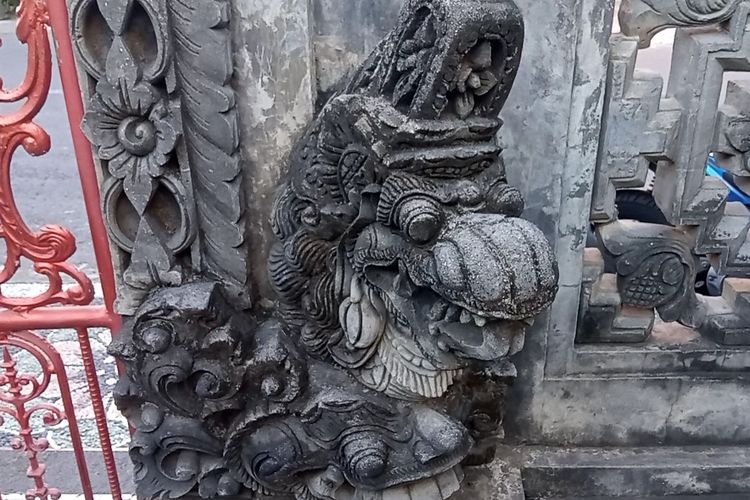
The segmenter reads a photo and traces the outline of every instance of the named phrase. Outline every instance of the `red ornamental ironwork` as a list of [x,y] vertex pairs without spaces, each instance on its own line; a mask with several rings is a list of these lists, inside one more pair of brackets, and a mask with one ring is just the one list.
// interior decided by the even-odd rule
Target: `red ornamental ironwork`
[[[18,102],[25,99],[25,103],[16,111],[6,116],[0,116],[0,235],[6,242],[6,258],[0,274],[0,284],[7,283],[18,270],[22,256],[33,262],[35,270],[47,278],[49,283],[46,291],[35,297],[7,297],[0,292],[0,306],[20,311],[53,303],[76,304],[89,304],[93,300],[94,290],[90,278],[67,261],[76,250],[75,238],[69,230],[60,226],[46,226],[36,233],[30,230],[23,220],[15,203],[11,183],[11,159],[16,149],[22,145],[30,155],[43,155],[50,149],[50,138],[45,130],[32,121],[42,107],[48,95],[51,79],[51,50],[47,30],[49,17],[45,3],[39,0],[24,1],[20,6],[17,32],[18,40],[28,45],[28,59],[27,72],[23,81],[17,88],[10,90],[0,89],[0,102],[9,103]],[[77,285],[63,289],[63,273],[77,281]]]
[[[31,499],[35,498],[56,500],[61,494],[60,490],[48,486],[44,480],[46,465],[40,461],[39,454],[49,448],[46,438],[37,438],[33,436],[32,416],[38,412],[43,412],[43,422],[47,425],[56,425],[67,419],[84,489],[90,491],[91,485],[83,454],[80,435],[75,417],[73,403],[62,359],[52,345],[32,332],[0,333],[0,344],[4,344],[0,372],[0,403],[0,426],[5,423],[4,415],[13,418],[20,427],[19,435],[11,441],[13,449],[24,452],[29,462],[27,476],[33,480],[34,487],[26,491],[26,497]],[[19,374],[16,368],[16,362],[11,353],[9,345],[15,346],[32,355],[38,362],[41,374]],[[34,403],[48,388],[53,376],[57,376],[63,403],[63,410],[49,403]]]
[[[45,426],[67,422],[72,441],[84,496],[92,500],[93,494],[65,366],[58,351],[39,331],[44,329],[71,328],[76,330],[111,492],[115,500],[122,497],[93,355],[88,336],[88,327],[105,327],[117,331],[120,319],[114,312],[115,286],[107,238],[99,207],[100,203],[95,169],[90,146],[79,128],[83,113],[78,77],[74,65],[65,0],[20,0],[16,36],[28,48],[27,67],[23,81],[15,88],[5,90],[0,79],[0,103],[20,103],[14,111],[0,116],[0,237],[5,242],[6,253],[0,275],[0,427],[14,419],[20,429],[12,442],[13,447],[26,455],[29,465],[27,474],[33,485],[25,494],[28,499],[58,499],[62,492],[45,482],[46,467],[41,455],[49,447],[46,439],[34,436],[33,415],[41,414]],[[11,160],[20,146],[33,156],[45,154],[50,148],[50,138],[45,130],[33,121],[49,95],[52,71],[52,55],[49,27],[55,40],[62,84],[104,299],[104,305],[93,305],[94,289],[91,279],[68,261],[76,250],[76,240],[68,229],[55,225],[44,226],[38,231],[32,231],[21,217],[14,198],[11,181]],[[7,296],[1,287],[15,276],[23,258],[31,261],[36,272],[47,281],[44,291],[36,296]],[[59,386],[62,407],[38,400],[53,382]],[[38,374],[19,373],[17,361],[21,354],[38,362]],[[65,286],[64,276],[71,278],[75,284]]]

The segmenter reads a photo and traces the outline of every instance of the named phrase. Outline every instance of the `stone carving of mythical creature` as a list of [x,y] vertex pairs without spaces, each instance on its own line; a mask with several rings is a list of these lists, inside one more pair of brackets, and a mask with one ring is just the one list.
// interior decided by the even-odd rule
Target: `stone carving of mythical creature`
[[496,136],[502,123],[498,116],[520,65],[523,30],[522,16],[511,0],[408,0],[398,25],[358,70],[344,80],[291,152],[288,174],[278,193],[272,221],[278,242],[269,255],[269,276],[280,301],[273,314],[252,318],[233,311],[217,284],[199,282],[151,293],[111,350],[127,362],[128,371],[118,387],[118,399],[136,428],[131,454],[138,467],[139,496],[180,496],[196,488],[199,495],[293,495],[299,499],[397,499],[444,500],[458,489],[462,476],[460,464],[482,464],[492,459],[492,446],[501,418],[503,388],[515,371],[508,358],[520,350],[529,321],[551,304],[557,289],[557,269],[551,249],[539,228],[520,218],[524,203],[520,192],[507,184]]

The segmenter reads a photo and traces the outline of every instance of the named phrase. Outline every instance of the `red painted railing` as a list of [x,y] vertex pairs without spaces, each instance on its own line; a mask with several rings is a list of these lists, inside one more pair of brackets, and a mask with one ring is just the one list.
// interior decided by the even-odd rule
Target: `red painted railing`
[[[14,111],[0,117],[0,237],[5,241],[6,253],[0,277],[0,427],[13,420],[20,429],[11,446],[25,454],[29,464],[27,472],[31,486],[26,493],[26,498],[57,499],[62,492],[45,482],[44,452],[48,446],[46,439],[33,437],[32,415],[41,413],[45,425],[55,425],[66,420],[70,433],[84,495],[88,499],[94,498],[66,371],[60,353],[39,331],[53,329],[72,329],[76,331],[112,496],[116,500],[122,497],[88,330],[92,327],[104,327],[116,332],[119,327],[119,317],[114,313],[115,285],[108,242],[101,214],[97,178],[90,146],[80,129],[83,107],[68,26],[68,16],[65,0],[21,0],[16,32],[18,39],[28,47],[28,63],[25,78],[15,89],[4,89],[0,84],[0,103],[19,103]],[[50,44],[49,27],[56,43],[59,69],[104,299],[104,305],[94,305],[94,289],[91,278],[68,261],[76,250],[76,240],[69,230],[60,226],[45,226],[35,232],[28,227],[19,212],[13,194],[11,179],[11,164],[15,151],[22,146],[30,155],[44,155],[50,148],[49,134],[33,121],[47,99],[52,75],[52,48]],[[24,259],[31,261],[36,272],[47,281],[46,290],[35,296],[7,296],[1,287],[14,277]],[[22,351],[34,358],[40,367],[36,374],[19,373],[15,356]],[[62,408],[39,400],[52,383],[59,385]],[[63,276],[75,281],[73,285],[64,285]]]

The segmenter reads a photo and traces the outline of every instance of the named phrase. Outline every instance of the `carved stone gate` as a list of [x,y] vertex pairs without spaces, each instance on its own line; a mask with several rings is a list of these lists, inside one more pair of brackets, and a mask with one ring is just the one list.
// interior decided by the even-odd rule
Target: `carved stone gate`
[[[416,83],[408,78],[375,88],[383,58],[394,57],[392,73],[430,75],[421,56],[439,44],[418,7],[398,20],[399,0],[111,1],[75,0],[70,7],[72,31],[87,100],[86,130],[98,157],[105,220],[114,252],[119,288],[118,311],[127,316],[125,337],[111,349],[129,365],[117,396],[136,429],[131,453],[140,472],[140,495],[231,495],[285,491],[301,498],[325,498],[394,486],[372,480],[388,462],[376,444],[366,449],[368,468],[343,475],[334,465],[310,477],[247,465],[263,453],[284,448],[270,430],[263,439],[252,433],[267,417],[285,415],[309,379],[315,388],[328,376],[349,393],[349,381],[315,362],[295,364],[302,357],[266,317],[275,312],[296,329],[306,350],[344,362],[333,345],[320,343],[321,333],[350,326],[364,285],[343,272],[348,288],[343,317],[326,324],[335,279],[326,270],[343,268],[357,246],[347,247],[347,237],[369,224],[366,212],[328,211],[298,203],[306,194],[320,204],[328,182],[324,169],[310,158],[337,159],[339,185],[324,195],[345,200],[337,209],[378,196],[384,221],[398,225],[401,217],[383,209],[385,194],[411,184],[408,176],[394,187],[384,180],[377,191],[360,188],[375,178],[343,176],[341,171],[361,173],[371,154],[391,168],[417,164],[432,183],[418,184],[413,193],[440,192],[437,173],[425,174],[430,161],[483,170],[486,158],[498,171],[477,186],[518,186],[526,201],[523,217],[542,229],[559,263],[559,290],[553,304],[526,333],[526,347],[512,359],[518,372],[504,404],[504,443],[490,472],[472,471],[463,495],[496,498],[650,497],[705,494],[746,496],[750,491],[749,297],[750,219],[744,206],[728,203],[725,185],[704,175],[710,153],[743,184],[749,176],[750,87],[724,75],[750,71],[748,2],[737,0],[625,0],[616,14],[614,0],[516,0],[526,28],[521,60],[516,12],[504,1],[413,1],[408,5],[450,12],[442,20],[456,21],[446,46],[477,43],[477,36],[503,42],[471,52],[464,85],[475,75],[474,97],[460,86],[446,92],[400,92]],[[649,225],[618,220],[615,192],[644,186],[650,171],[655,175],[653,198],[670,225]],[[636,69],[636,58],[657,30],[678,27],[668,84]],[[391,396],[444,395],[419,381],[394,385],[367,376],[351,358],[347,368],[361,383]],[[334,414],[369,422],[364,410],[325,403],[319,413],[283,425],[315,434],[315,423]],[[726,277],[722,297],[703,297],[694,291],[695,275],[708,264]],[[461,478],[454,469],[438,471],[429,498],[442,498]],[[511,70],[498,79],[497,67],[480,62],[487,48],[503,50]],[[470,142],[470,155],[444,151],[446,129]],[[299,237],[301,226],[320,227],[337,248]],[[427,156],[387,155],[403,145],[435,147]],[[435,96],[454,103],[456,120],[444,125]],[[500,128],[493,115],[502,107],[503,163],[491,133]],[[361,319],[349,347],[367,346],[368,332]],[[500,213],[518,216],[516,199],[497,197]],[[334,83],[373,50],[376,54],[338,88]],[[418,448],[404,436],[389,459]],[[258,345],[248,345],[236,332],[255,327]],[[551,289],[539,272],[540,305]],[[614,15],[619,14],[623,34],[611,35]],[[470,114],[488,122],[464,128]],[[394,111],[364,98],[391,100]],[[273,217],[274,190],[285,180]],[[247,372],[263,383],[244,387]],[[300,166],[320,168],[312,175],[299,174]],[[281,252],[270,250],[277,236],[285,245]],[[394,25],[398,29],[381,45],[376,44]],[[358,138],[342,145],[337,140],[348,133]],[[525,254],[545,255],[541,244]],[[483,21],[486,8],[499,22]]]

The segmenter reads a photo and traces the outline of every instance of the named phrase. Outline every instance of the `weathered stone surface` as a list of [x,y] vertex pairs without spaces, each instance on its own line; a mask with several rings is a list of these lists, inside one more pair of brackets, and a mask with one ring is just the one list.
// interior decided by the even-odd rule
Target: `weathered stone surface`
[[747,465],[747,449],[739,447],[728,448],[724,450],[706,447],[686,448],[642,448],[597,450],[587,449],[574,449],[559,450],[532,447],[521,452],[517,460],[523,464],[522,469],[528,498],[582,499],[607,498],[655,499],[660,498],[742,498],[750,488],[750,477]]
[[312,5],[312,15],[314,28],[313,43],[315,71],[317,87],[317,103],[320,108],[334,90],[335,84],[349,72],[360,64],[397,22],[404,0],[373,0],[366,2],[354,2],[347,0],[313,0]]
[[[170,71],[158,88],[141,79],[144,71],[121,40],[99,75],[86,122],[101,161],[114,178],[124,173],[123,192],[142,220],[122,279],[142,286],[125,297],[138,305],[109,349],[127,367],[117,387],[116,401],[135,429],[130,449],[140,498],[287,495],[303,500],[364,498],[444,500],[461,488],[463,466],[490,463],[500,434],[505,388],[516,372],[509,358],[522,349],[526,327],[555,299],[558,273],[553,251],[541,230],[520,217],[525,205],[521,193],[507,183],[497,134],[503,122],[497,117],[507,99],[520,64],[524,33],[522,15],[512,0],[408,0],[396,26],[356,71],[343,80],[294,145],[290,142],[298,125],[289,105],[305,111],[309,71],[302,41],[306,39],[304,10],[296,2],[273,3],[262,14],[237,4],[234,37],[244,37],[247,54],[270,50],[269,63],[244,56],[236,95],[228,85],[232,68],[196,49],[228,50],[227,5],[200,6],[174,0],[163,23]],[[202,267],[180,269],[148,213],[155,184],[180,133],[184,173],[191,184],[186,211],[207,227],[196,226]],[[273,294],[251,310],[236,296],[230,259],[245,249],[232,236],[244,234],[246,208],[260,216],[249,220],[249,234],[264,234],[266,196],[277,170],[258,171],[262,160],[277,164],[283,150],[288,166],[269,218],[276,241],[265,264]],[[244,110],[245,128],[251,138],[273,129],[277,135],[245,144],[250,161],[241,172],[256,182],[257,192],[221,191],[228,185],[240,188],[236,110]],[[278,75],[295,75],[288,84],[302,100],[279,91],[265,109],[258,100],[278,87]],[[267,243],[260,237],[241,255],[243,265],[255,262]],[[125,27],[126,6],[112,3],[106,13]],[[282,50],[299,48],[302,57],[275,66]],[[109,223],[131,214],[115,203]],[[97,13],[91,5],[80,5],[82,23]],[[283,41],[277,31],[280,13],[294,14],[282,23]],[[113,103],[128,108],[114,117]],[[162,109],[180,110],[180,121]]]
[[314,61],[312,53],[309,2],[305,0],[236,0],[231,3],[233,56],[236,66],[233,84],[235,90],[242,135],[240,146],[243,160],[243,173],[250,181],[245,184],[248,214],[247,225],[252,281],[256,290],[255,298],[268,308],[272,303],[273,293],[269,286],[266,259],[274,238],[270,225],[272,207],[277,187],[286,169],[285,161],[295,141],[312,118],[316,92]]
[[[498,78],[500,93],[487,92],[487,51],[475,31],[502,38],[520,31],[505,1],[453,0],[410,2],[398,32],[379,45],[403,1],[230,1],[234,65],[229,106],[206,110],[238,110],[244,204],[247,247],[236,247],[251,271],[255,309],[245,316],[231,289],[214,289],[208,267],[184,271],[185,255],[155,244],[161,226],[128,215],[146,251],[120,252],[122,267],[176,286],[166,294],[134,295],[131,312],[142,307],[125,336],[121,354],[134,359],[120,402],[137,425],[145,409],[150,423],[141,427],[135,456],[149,472],[145,496],[168,490],[228,495],[285,491],[299,497],[371,498],[441,498],[457,487],[462,474],[454,465],[492,462],[502,419],[506,441],[543,445],[545,451],[466,472],[459,498],[520,498],[519,473],[527,497],[579,498],[705,494],[747,494],[744,465],[730,462],[731,454],[750,443],[746,376],[750,369],[747,291],[749,252],[747,209],[727,202],[724,185],[703,175],[709,151],[736,176],[746,176],[745,120],[750,114],[745,84],[730,83],[724,103],[719,101],[726,71],[748,71],[747,1],[625,0],[620,12],[624,35],[610,36],[615,0],[516,0],[526,28],[524,54],[507,53],[516,85]],[[673,225],[625,231],[614,204],[617,189],[638,189],[655,175],[654,199]],[[679,25],[669,84],[637,71],[637,57],[656,30]],[[121,64],[113,73],[155,87],[149,110],[167,97],[170,109],[185,98],[175,74],[150,80],[162,60],[152,56],[138,81]],[[528,329],[514,322],[541,310],[551,294],[550,274],[526,272],[529,267],[550,268],[541,233],[550,241],[560,270],[557,300]],[[692,276],[709,261],[729,277],[722,297],[697,297]],[[145,118],[155,129],[185,134],[185,123],[149,111]],[[143,317],[171,326],[180,335],[133,335]],[[181,180],[194,164],[178,138],[174,146]],[[191,259],[200,259],[207,228],[194,224]],[[376,473],[406,464],[410,472],[391,484]],[[166,29],[156,26],[157,46],[178,57]],[[226,34],[225,18],[193,38]],[[600,250],[586,248],[593,222],[602,238]],[[162,156],[146,153],[140,160],[159,174]],[[408,433],[423,436],[431,451],[420,450]],[[94,65],[87,69],[97,82],[108,68]],[[132,190],[133,206],[142,208],[147,197]],[[440,45],[436,42],[443,20],[451,27]],[[128,212],[113,203],[111,221]],[[299,473],[311,455],[315,473]],[[341,433],[319,434],[318,421]],[[517,373],[512,388],[496,380]],[[169,25],[158,5],[151,16]],[[102,31],[88,30],[79,47]],[[489,61],[495,61],[498,47],[490,43]],[[716,460],[717,467],[700,468],[701,461]],[[198,290],[207,297],[189,305]],[[187,181],[186,199],[196,195]],[[363,493],[385,487],[387,494]],[[333,83],[352,70],[339,87]]]

